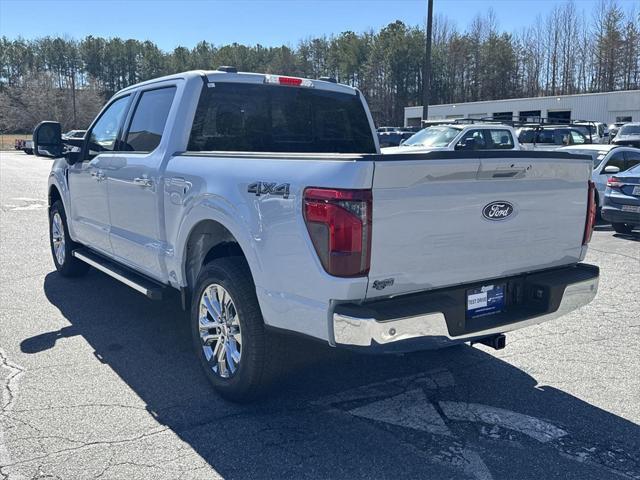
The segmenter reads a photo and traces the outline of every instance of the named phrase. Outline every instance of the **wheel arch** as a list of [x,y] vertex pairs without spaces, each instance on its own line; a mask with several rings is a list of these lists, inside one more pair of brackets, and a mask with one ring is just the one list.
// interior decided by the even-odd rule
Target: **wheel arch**
[[48,207],[50,208],[55,202],[59,200],[62,203],[64,208],[64,202],[60,191],[56,185],[52,184],[49,188],[48,195]]
[[239,241],[228,228],[216,220],[206,219],[198,222],[191,229],[187,237],[182,262],[182,271],[188,290],[192,289],[203,265],[215,259],[234,256],[241,257],[245,260],[251,269],[247,256]]

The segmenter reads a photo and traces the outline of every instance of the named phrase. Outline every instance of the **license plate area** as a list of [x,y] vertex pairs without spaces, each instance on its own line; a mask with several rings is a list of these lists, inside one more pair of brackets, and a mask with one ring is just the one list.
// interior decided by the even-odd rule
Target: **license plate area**
[[623,205],[621,209],[624,212],[636,213],[640,213],[640,206],[627,205]]
[[466,319],[473,319],[501,313],[504,310],[506,302],[506,284],[496,284],[486,285],[466,290]]

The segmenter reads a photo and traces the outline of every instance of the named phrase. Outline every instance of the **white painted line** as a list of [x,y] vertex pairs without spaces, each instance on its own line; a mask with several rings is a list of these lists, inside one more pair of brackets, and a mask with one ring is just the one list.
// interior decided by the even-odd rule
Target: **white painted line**
[[537,418],[511,411],[495,407],[471,403],[442,401],[438,403],[448,419],[459,421],[467,421],[483,423],[500,426],[507,429],[520,432],[542,443],[557,439],[567,435],[567,432],[550,423],[544,421]]
[[356,408],[348,411],[353,415],[399,426],[432,433],[439,435],[452,436],[450,431],[435,408],[430,402],[422,390],[416,389],[405,393]]

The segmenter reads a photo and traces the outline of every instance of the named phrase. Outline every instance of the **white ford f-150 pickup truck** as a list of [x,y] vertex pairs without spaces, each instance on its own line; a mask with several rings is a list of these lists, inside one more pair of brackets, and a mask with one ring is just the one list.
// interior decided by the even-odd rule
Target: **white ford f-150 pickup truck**
[[359,90],[329,81],[239,72],[228,66],[216,71],[193,71],[148,81],[119,91],[106,105],[82,139],[61,139],[60,124],[43,121],[34,131],[35,153],[55,158],[49,180],[50,242],[56,270],[63,276],[81,275],[91,265],[155,300],[171,287],[180,291],[184,309],[189,310],[194,347],[208,378],[221,395],[241,402],[265,391],[282,361],[281,332],[295,332],[336,345],[372,352],[408,351],[478,341],[501,349],[505,332],[556,318],[592,301],[598,288],[599,269],[583,263],[595,216],[590,158],[558,152],[503,151],[439,151],[427,153],[381,155],[372,118]]

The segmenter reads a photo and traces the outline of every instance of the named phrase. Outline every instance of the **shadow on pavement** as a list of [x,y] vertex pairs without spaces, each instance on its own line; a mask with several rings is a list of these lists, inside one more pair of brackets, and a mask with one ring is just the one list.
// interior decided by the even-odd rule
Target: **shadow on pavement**
[[616,238],[633,241],[640,241],[640,231],[635,231],[630,234],[621,234],[617,233],[613,235]]
[[[368,356],[351,353],[296,339],[289,340],[294,351],[289,374],[268,399],[255,405],[239,406],[221,401],[210,388],[192,351],[187,319],[176,298],[154,303],[96,271],[91,271],[84,279],[66,280],[54,272],[47,275],[43,286],[48,299],[72,325],[55,332],[46,332],[23,341],[21,351],[33,354],[54,347],[58,338],[81,334],[93,348],[97,357],[111,368],[138,394],[157,421],[171,429],[226,479],[254,478],[385,478],[390,477],[475,478],[464,466],[447,463],[446,455],[472,445],[495,478],[608,478],[613,469],[626,469],[630,478],[640,478],[640,463],[635,452],[640,452],[640,427],[553,387],[540,387],[527,373],[478,349],[466,346],[400,356]],[[487,405],[545,420],[567,432],[564,438],[544,443],[491,424],[446,421],[453,435],[449,437],[352,416],[347,412],[359,405],[358,401],[324,401],[331,395],[360,386],[397,379],[432,372],[450,379],[423,390],[430,403],[445,401]]]

